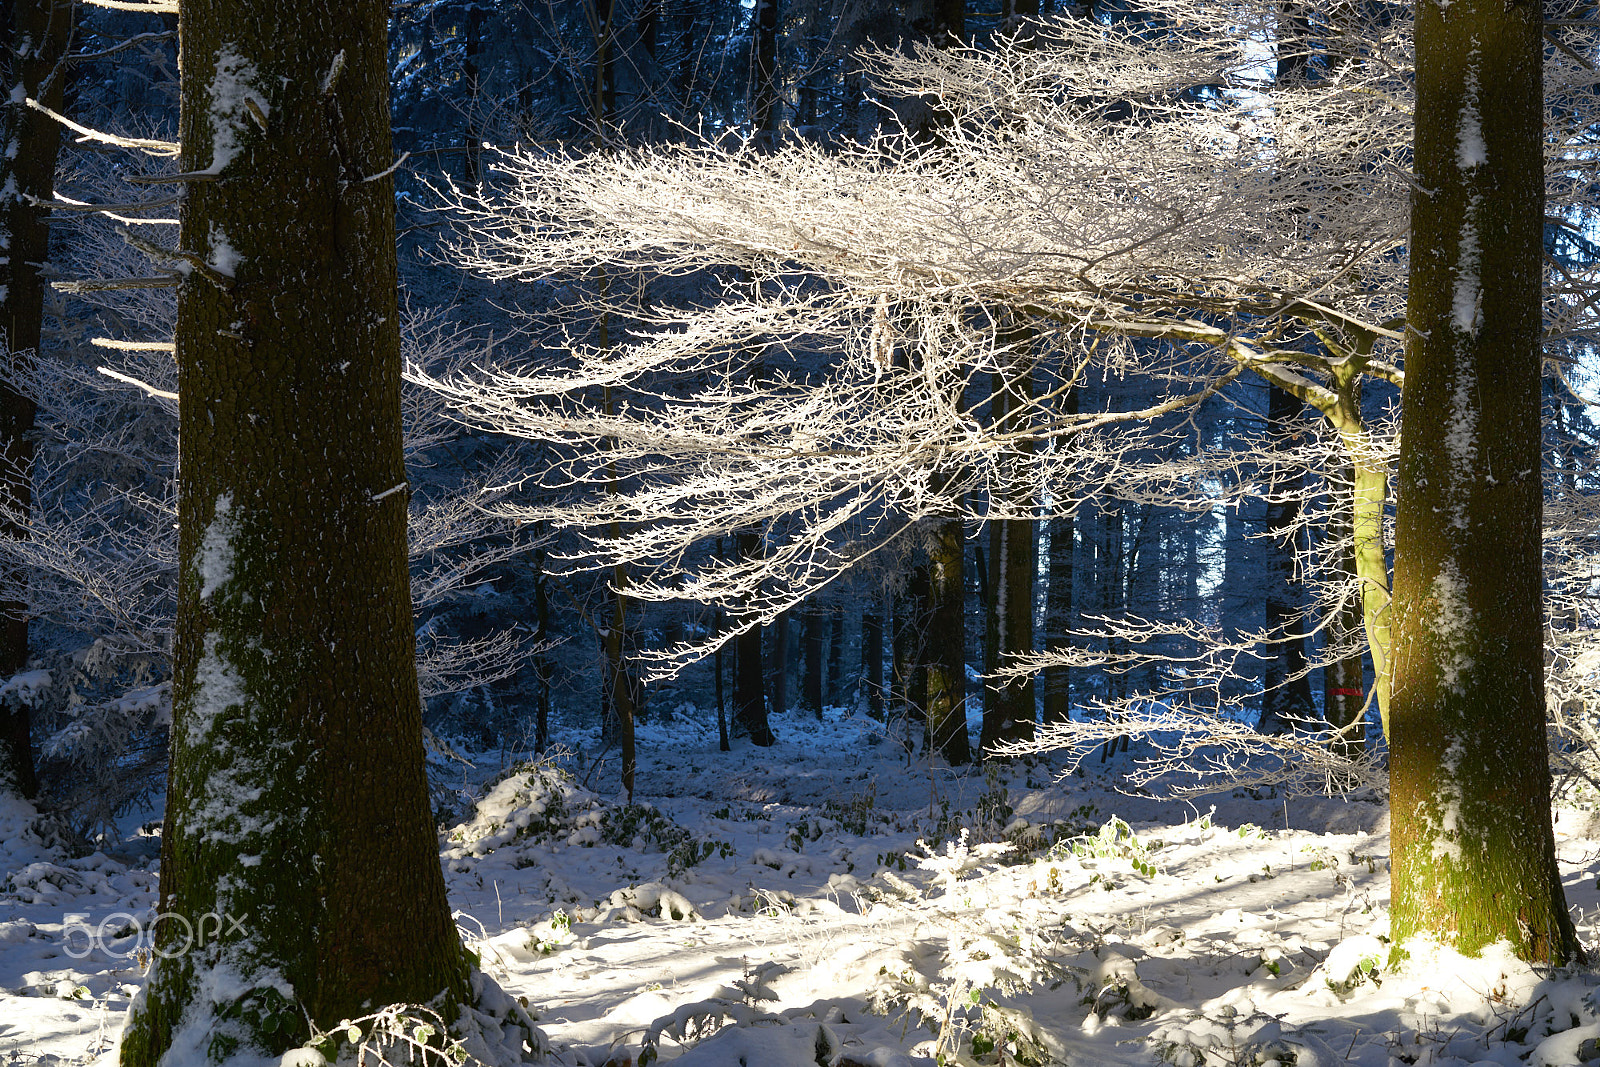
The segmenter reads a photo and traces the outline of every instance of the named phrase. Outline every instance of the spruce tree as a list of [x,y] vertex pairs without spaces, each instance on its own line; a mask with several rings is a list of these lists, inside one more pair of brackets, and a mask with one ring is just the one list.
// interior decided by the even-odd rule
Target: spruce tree
[[180,916],[157,930],[160,953],[121,1045],[124,1066],[278,1054],[305,1038],[307,1016],[324,1028],[388,1003],[435,1003],[448,1014],[468,996],[468,967],[447,906],[426,787],[405,536],[408,489],[401,448],[400,367],[384,2],[377,0],[185,0],[180,18],[182,179],[189,183],[178,245],[190,271],[180,291],[176,343],[180,380],[180,589],[175,642],[173,735],[158,910]]
[[1406,369],[1396,533],[1393,694],[1390,712],[1393,932],[1397,943],[1424,932],[1469,954],[1504,938],[1526,959],[1559,962],[1579,952],[1554,857],[1545,721],[1541,603],[1541,305],[1544,193],[1542,85],[1543,29],[1540,6],[1488,0],[1423,1],[1416,5],[1416,105]]

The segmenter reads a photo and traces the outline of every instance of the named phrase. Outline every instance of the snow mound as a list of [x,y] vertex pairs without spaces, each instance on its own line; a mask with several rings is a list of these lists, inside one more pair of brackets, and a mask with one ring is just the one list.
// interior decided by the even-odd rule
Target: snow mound
[[731,856],[734,849],[725,841],[685,829],[651,804],[615,804],[576,784],[570,773],[546,762],[534,762],[515,766],[476,804],[473,817],[449,831],[443,857],[459,871],[463,865],[510,845],[557,844],[573,847],[592,847],[604,844],[666,854],[670,873],[680,873],[714,855]]

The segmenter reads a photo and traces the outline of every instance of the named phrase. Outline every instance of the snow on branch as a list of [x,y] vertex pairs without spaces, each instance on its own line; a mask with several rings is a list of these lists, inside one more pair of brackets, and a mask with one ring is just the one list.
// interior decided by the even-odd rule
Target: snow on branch
[[1177,708],[1152,700],[1137,712],[1120,718],[1100,717],[1041,725],[1034,741],[1000,745],[999,752],[1014,755],[1063,750],[1078,762],[1115,740],[1134,737],[1147,743],[1155,753],[1124,778],[1134,788],[1158,786],[1170,796],[1192,796],[1240,788],[1274,787],[1287,795],[1345,795],[1364,790],[1386,791],[1387,773],[1379,756],[1369,753],[1350,758],[1331,742],[1331,732],[1324,723],[1302,723],[1305,728],[1278,735],[1263,735],[1252,724],[1227,716]]

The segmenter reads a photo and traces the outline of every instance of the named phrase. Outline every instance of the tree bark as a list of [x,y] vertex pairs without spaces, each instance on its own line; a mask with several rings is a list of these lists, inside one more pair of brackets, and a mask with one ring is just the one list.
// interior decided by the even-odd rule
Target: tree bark
[[[1356,651],[1329,662],[1324,669],[1324,719],[1337,733],[1334,743],[1335,750],[1351,758],[1359,755],[1365,748],[1365,727],[1356,723],[1363,715],[1367,703],[1364,673],[1364,658],[1358,647]],[[1361,601],[1358,594],[1339,607],[1326,626],[1327,640],[1333,646],[1347,645],[1361,633],[1363,624]],[[1330,510],[1329,535],[1339,540],[1353,536],[1354,466],[1346,463],[1344,480],[1351,484],[1351,501],[1335,500]],[[1356,553],[1353,541],[1348,552],[1341,551],[1340,568],[1353,585],[1357,582]]]
[[[1267,581],[1263,615],[1264,628],[1271,643],[1265,662],[1263,705],[1260,728],[1265,733],[1284,733],[1310,720],[1314,714],[1307,663],[1302,584],[1296,575],[1296,559],[1304,537],[1299,522],[1303,474],[1279,473],[1270,480],[1266,510]],[[1293,424],[1304,406],[1298,398],[1275,386],[1269,386],[1267,429],[1275,448],[1292,448]]]
[[904,725],[909,739],[914,721],[926,722],[924,706],[925,677],[920,665],[926,581],[926,566],[913,566],[906,590],[894,598],[893,626],[891,642],[893,659],[889,691],[891,716],[897,716]]
[[824,687],[825,699],[830,706],[839,706],[843,701],[844,670],[843,665],[846,639],[845,618],[842,605],[837,604],[828,612],[829,628],[826,677]]
[[181,22],[181,169],[221,175],[189,187],[179,239],[196,264],[180,291],[176,338],[181,391],[180,560],[171,759],[158,910],[183,917],[197,936],[185,952],[182,926],[163,923],[154,971],[124,1035],[124,1067],[152,1067],[171,1050],[169,1062],[279,1055],[306,1037],[306,1015],[325,1028],[387,1003],[435,1003],[449,1017],[468,996],[468,966],[446,900],[425,776],[406,545],[407,484],[402,451],[393,178],[389,128],[386,4],[373,0],[184,0]]
[[[776,742],[769,725],[764,690],[762,627],[751,627],[735,637],[735,671],[733,705],[733,717],[736,727],[741,728],[755,745],[766,748]],[[761,538],[757,533],[745,532],[735,535],[736,547],[741,559],[753,559],[761,552]]]
[[883,670],[884,636],[883,614],[881,610],[870,610],[862,614],[863,687],[869,713],[872,717],[883,720],[885,712],[884,676]]
[[[1074,623],[1074,560],[1076,533],[1076,511],[1060,511],[1063,502],[1056,500],[1052,505],[1059,511],[1048,523],[1050,553],[1045,612],[1046,648],[1052,651],[1070,646],[1069,632]],[[1045,668],[1043,679],[1043,718],[1046,723],[1065,722],[1070,719],[1071,697],[1071,671],[1065,664]],[[1063,413],[1076,416],[1079,405],[1079,390],[1075,387],[1067,390],[1062,403]]]
[[779,13],[777,0],[754,0],[751,17],[755,50],[755,68],[749,94],[749,104],[752,129],[762,143],[769,147],[774,145],[781,114],[779,103],[777,65]]
[[614,730],[614,740],[618,743],[622,760],[621,781],[627,803],[632,804],[636,767],[636,750],[635,723],[639,700],[639,686],[628,661],[629,641],[625,566],[617,565],[613,572],[614,591],[611,597],[612,617],[603,637],[605,663],[603,733],[609,728]]
[[791,625],[791,613],[787,611],[778,616],[772,629],[771,690],[771,714],[781,717],[787,713],[789,662],[788,650]]
[[[1036,524],[1032,519],[1004,519],[989,522],[988,588],[994,600],[989,607],[985,651],[985,673],[994,672],[1011,656],[1033,652],[1034,587],[1037,567]],[[1033,739],[1037,707],[1032,674],[1002,684],[986,683],[980,746],[986,755],[997,744]],[[1032,360],[1027,351],[1032,342],[1030,330],[1012,323],[1002,328],[1000,342],[1021,353],[1010,367],[993,375],[991,423],[997,432],[1016,432],[1026,419],[1025,405],[1031,400]],[[1017,456],[1010,457],[1014,465],[1032,460],[1032,444],[1020,444]],[[1012,484],[1020,487],[1028,481],[1027,471],[1011,470]],[[1032,504],[1031,500],[1012,500],[1011,505]]]
[[481,170],[482,135],[479,126],[479,112],[480,74],[478,63],[484,11],[474,2],[468,6],[466,13],[463,46],[462,79],[466,97],[463,133],[463,176],[465,187],[475,193],[481,188]]
[[801,702],[805,709],[818,719],[822,717],[824,681],[824,617],[814,605],[808,604],[801,610],[802,687]]
[[[0,354],[8,363],[0,392],[0,538],[20,540],[28,536],[27,521],[32,502],[34,402],[13,385],[29,374],[42,336],[44,280],[39,269],[49,254],[49,203],[54,197],[54,179],[61,133],[55,120],[24,104],[31,97],[60,112],[68,68],[61,62],[73,33],[73,5],[67,0],[14,0],[5,7],[4,84],[17,90],[2,107],[6,150],[0,157],[0,331]],[[24,703],[7,699],[0,707],[0,789],[13,788],[25,798],[37,793],[29,710]],[[0,581],[8,592],[0,604],[0,681],[26,669],[29,656],[27,572],[10,567]]]
[[1503,938],[1525,959],[1561,963],[1580,953],[1555,862],[1545,730],[1541,602],[1541,303],[1543,218],[1542,14],[1538,5],[1469,0],[1417,4],[1415,162],[1420,193],[1413,195],[1405,389],[1397,507],[1393,687],[1390,710],[1393,924],[1396,943],[1423,932],[1470,955]]
[[937,522],[929,543],[929,553],[924,667],[926,679],[926,711],[932,746],[953,766],[970,763],[972,755],[965,710],[965,640],[963,523],[958,517]]
[[534,581],[536,629],[533,662],[535,686],[535,753],[542,753],[549,745],[549,723],[551,708],[551,667],[549,654],[545,647],[549,639],[549,613],[548,580],[545,569],[546,553],[542,547],[535,550],[533,564],[535,574]]

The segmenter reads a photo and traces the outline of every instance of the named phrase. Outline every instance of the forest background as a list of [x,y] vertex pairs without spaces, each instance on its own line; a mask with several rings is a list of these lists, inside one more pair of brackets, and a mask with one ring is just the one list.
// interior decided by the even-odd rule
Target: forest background
[[[408,279],[409,475],[415,610],[432,737],[540,750],[554,718],[598,718],[631,793],[634,721],[688,703],[725,705],[730,730],[769,744],[769,714],[855,703],[954,766],[999,743],[1099,744],[1159,725],[1181,765],[1195,736],[1255,750],[1251,782],[1339,788],[1378,783],[1388,688],[1388,479],[1395,449],[1407,204],[1413,193],[1403,101],[1411,74],[1403,14],[1380,5],[1331,12],[1194,6],[1075,11],[1041,31],[1028,11],[801,9],[398,5],[390,23],[397,190]],[[14,779],[85,839],[160,786],[176,585],[174,379],[168,292],[187,277],[231,274],[222,250],[197,258],[161,238],[167,196],[131,202],[126,188],[200,180],[171,173],[173,31],[162,12],[87,9],[19,115],[72,115],[80,137],[13,207],[56,212],[48,255],[24,259],[50,282],[37,345],[12,365],[11,587],[9,718]],[[1547,683],[1559,766],[1580,773],[1589,735],[1588,325],[1589,24],[1580,10],[1549,22],[1545,420]],[[1051,107],[1093,117],[1099,144],[1050,128]],[[1018,200],[961,201],[962,182],[991,194],[1010,176]],[[1071,300],[1048,292],[1050,272],[1075,279]],[[1495,427],[1452,426],[1467,449]],[[1472,300],[1454,314],[1475,331]]]

